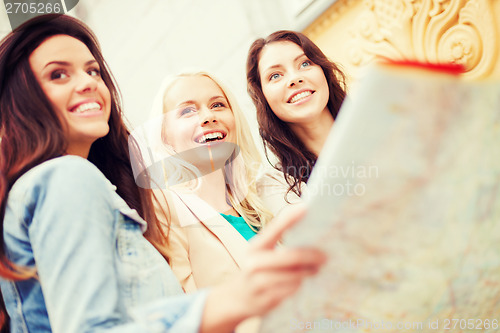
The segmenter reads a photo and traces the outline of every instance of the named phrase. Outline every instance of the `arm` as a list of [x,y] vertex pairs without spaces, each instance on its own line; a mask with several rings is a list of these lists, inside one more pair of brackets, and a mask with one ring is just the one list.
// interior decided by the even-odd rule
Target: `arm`
[[134,321],[130,318],[120,298],[119,287],[119,273],[115,265],[116,242],[114,231],[117,211],[113,209],[110,185],[99,171],[87,161],[76,158],[65,158],[64,163],[45,172],[43,186],[35,186],[34,191],[36,198],[33,218],[28,230],[32,249],[46,306],[53,332],[156,332],[158,327],[171,328],[172,332],[197,332],[205,295],[167,299],[137,310],[141,315]]

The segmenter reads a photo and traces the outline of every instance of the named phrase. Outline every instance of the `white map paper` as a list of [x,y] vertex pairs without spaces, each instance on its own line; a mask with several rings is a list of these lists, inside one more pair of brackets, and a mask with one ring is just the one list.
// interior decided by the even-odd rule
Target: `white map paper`
[[500,332],[500,82],[466,83],[452,75],[388,65],[376,65],[368,71],[349,102],[344,104],[308,184],[310,207],[307,218],[288,234],[286,242],[290,245],[316,244],[329,254],[329,262],[318,276],[306,282],[302,289],[265,318],[260,331],[266,333],[297,332]]

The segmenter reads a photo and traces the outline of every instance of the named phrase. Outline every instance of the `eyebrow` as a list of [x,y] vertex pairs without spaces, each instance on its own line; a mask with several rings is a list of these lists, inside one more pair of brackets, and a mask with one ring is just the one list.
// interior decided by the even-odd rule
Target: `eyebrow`
[[195,101],[189,100],[187,101],[182,102],[178,104],[177,104],[176,108],[179,108],[183,106],[190,105],[195,105],[196,103]]
[[[48,63],[44,66],[44,68],[48,67],[48,66],[53,64],[63,66],[70,66],[71,64],[71,63],[64,61],[52,61]],[[94,59],[92,60],[90,60],[85,63],[85,66],[89,66],[88,65],[98,62]]]
[[[179,108],[183,106],[190,105],[196,105],[197,103],[198,102],[192,100],[188,100],[177,104],[177,108]],[[225,97],[221,95],[216,95],[218,96],[214,96],[209,99],[209,102],[211,102],[218,99],[223,98],[221,99],[227,100],[226,97]]]
[[218,99],[222,99],[227,100],[227,98],[221,95],[216,95],[218,96],[214,96],[208,100],[210,101],[208,102],[211,102]]
[[[281,64],[278,64],[270,66],[269,67],[265,69],[265,72],[269,71],[271,69],[278,68],[282,66]],[[304,56],[306,56],[305,53],[301,53],[301,54],[297,56],[297,57],[293,59],[293,62],[295,62],[299,59]]]

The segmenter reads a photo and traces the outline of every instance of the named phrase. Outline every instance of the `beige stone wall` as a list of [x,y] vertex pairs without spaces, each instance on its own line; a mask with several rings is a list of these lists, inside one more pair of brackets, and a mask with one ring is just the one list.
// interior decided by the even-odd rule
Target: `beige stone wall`
[[357,74],[361,68],[378,57],[386,57],[396,59],[414,59],[422,61],[443,62],[454,62],[464,64],[467,70],[464,76],[470,79],[500,78],[499,43],[500,29],[500,0],[339,0],[303,31],[333,60],[341,64],[348,75],[351,82],[355,81]]

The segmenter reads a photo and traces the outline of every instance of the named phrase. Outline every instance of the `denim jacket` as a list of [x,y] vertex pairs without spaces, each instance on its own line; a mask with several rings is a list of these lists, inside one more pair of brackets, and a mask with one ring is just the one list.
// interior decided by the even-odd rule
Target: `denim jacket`
[[129,208],[123,199],[116,194],[115,188],[94,165],[85,159],[74,156],[65,156],[50,160],[30,170],[16,181],[9,193],[4,222],[4,235],[5,249],[9,260],[20,266],[36,268],[37,278],[17,282],[0,279],[1,290],[11,322],[11,332],[135,332],[198,332],[206,297],[206,291],[191,295],[184,295],[181,288],[166,261],[143,236],[146,224],[133,209]]

